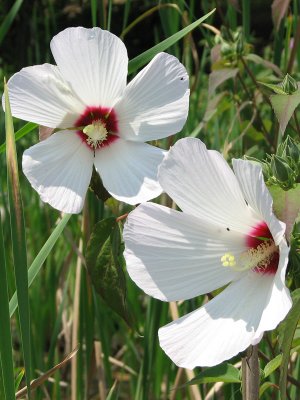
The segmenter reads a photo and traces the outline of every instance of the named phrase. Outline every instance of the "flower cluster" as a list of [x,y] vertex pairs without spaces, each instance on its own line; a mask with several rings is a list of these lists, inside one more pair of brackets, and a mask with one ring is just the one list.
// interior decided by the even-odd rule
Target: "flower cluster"
[[[148,294],[163,301],[186,300],[224,287],[223,291],[200,308],[160,329],[159,338],[161,347],[178,366],[189,368],[214,365],[232,357],[249,346],[259,342],[264,332],[275,328],[286,315],[291,306],[289,291],[284,283],[289,251],[285,238],[285,225],[276,218],[272,210],[272,199],[264,181],[260,165],[244,160],[233,160],[233,172],[220,153],[207,149],[199,139],[188,138],[179,140],[168,153],[144,142],[163,138],[180,131],[186,121],[189,102],[189,84],[186,70],[176,57],[160,52],[130,83],[126,84],[128,59],[126,49],[122,41],[114,35],[98,28],[88,29],[79,27],[66,29],[54,37],[50,45],[57,65],[44,64],[25,68],[11,77],[8,83],[12,112],[14,116],[55,130],[50,136],[24,152],[22,165],[24,173],[43,201],[64,212],[77,213],[81,211],[94,166],[108,192],[117,199],[133,205],[141,203],[129,216],[124,228],[125,257],[129,274],[136,284]],[[170,209],[148,201],[159,195],[163,190],[170,196],[181,210]]]

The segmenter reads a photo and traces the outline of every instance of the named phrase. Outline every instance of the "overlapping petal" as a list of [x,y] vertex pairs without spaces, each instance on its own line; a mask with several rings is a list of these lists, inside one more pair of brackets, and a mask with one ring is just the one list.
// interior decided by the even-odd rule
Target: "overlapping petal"
[[289,291],[285,284],[285,277],[288,260],[289,249],[284,238],[279,245],[280,256],[279,261],[278,269],[274,277],[274,283],[271,289],[270,300],[263,310],[259,326],[258,326],[254,340],[258,338],[262,335],[264,331],[275,329],[279,322],[285,317],[292,305],[292,302]]
[[187,138],[178,141],[171,149],[159,169],[159,182],[163,188],[183,211],[187,213],[237,231],[245,234],[260,221],[259,215],[255,215],[251,209],[247,206],[238,182],[234,174],[222,156],[216,151],[207,150],[205,146],[199,139]]
[[25,68],[13,75],[8,82],[11,109],[14,116],[24,120],[34,122],[48,127],[55,128],[57,127],[64,128],[72,127],[78,116],[84,109],[85,107],[73,92],[68,84],[63,78],[58,67],[48,64],[34,66]]
[[96,28],[88,29],[80,27],[66,29],[55,36],[51,42],[51,49],[55,60],[63,76],[70,84],[73,89],[86,105],[91,106],[99,106],[112,107],[116,101],[121,96],[126,84],[128,59],[126,47],[118,37],[107,31]]
[[125,90],[122,97],[115,106],[119,119],[119,125],[120,135],[124,138],[137,141],[146,141],[158,139],[169,136],[181,130],[186,120],[189,106],[189,80],[186,70],[176,57],[165,53],[159,53],[128,85]]
[[279,244],[283,237],[285,232],[285,224],[277,219],[273,213],[272,207],[273,201],[271,196],[265,184],[263,177],[261,166],[260,166],[249,161],[234,159],[233,162],[233,167],[244,197],[252,208],[256,211],[256,213],[262,216],[262,218],[267,224],[276,244]]
[[94,163],[97,171],[100,175],[105,187],[113,197],[129,204],[135,204],[147,201],[161,194],[162,190],[157,179],[157,173],[158,167],[162,160],[164,155],[164,151],[156,147],[143,143],[126,141],[120,138],[108,146],[103,147],[96,151]]
[[[257,343],[257,338],[261,339],[261,333],[265,330],[273,329],[284,317],[290,308],[290,304],[286,291],[278,290],[278,282],[274,275],[264,275],[250,272],[240,280],[232,283],[220,294],[201,308],[167,325],[159,330],[160,345],[170,358],[179,366],[191,369],[197,366],[212,366],[231,358],[251,345]],[[276,308],[279,304],[282,305],[279,313]],[[274,311],[273,315],[269,315],[269,311]],[[263,319],[271,322],[266,324]]]
[[124,255],[127,263],[128,273],[137,285],[141,287],[146,293],[156,298],[169,301],[187,299],[209,292],[226,284],[235,279],[240,278],[242,274],[222,266],[220,259],[224,253],[230,252],[236,255],[244,250],[244,236],[238,233],[230,232],[218,225],[202,221],[195,217],[152,203],[139,205],[128,217],[123,233],[126,246]]
[[83,143],[80,137],[73,132],[65,131],[60,131],[47,139],[31,147],[24,152],[22,164],[23,171],[34,189],[38,192],[42,200],[58,210],[68,213],[76,213],[80,212],[83,206],[85,197],[91,178],[93,163],[93,153],[90,148]]

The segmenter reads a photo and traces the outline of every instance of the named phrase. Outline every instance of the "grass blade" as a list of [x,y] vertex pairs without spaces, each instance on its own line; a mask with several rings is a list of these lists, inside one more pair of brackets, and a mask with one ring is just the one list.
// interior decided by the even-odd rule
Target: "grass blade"
[[14,4],[4,19],[1,25],[0,26],[0,44],[1,44],[4,38],[15,18],[23,2],[23,0],[16,0]]
[[248,42],[249,42],[250,36],[250,12],[251,2],[250,2],[247,0],[243,0],[242,3],[242,11],[243,27],[243,31],[245,36],[245,40]]
[[157,54],[165,50],[174,44],[198,26],[211,15],[215,12],[215,8],[213,10],[196,21],[184,28],[178,32],[149,49],[133,59],[129,61],[128,69],[128,73],[132,73],[138,69],[143,66],[153,58]]
[[[28,288],[30,286],[39,272],[44,262],[58,239],[63,231],[72,214],[65,214],[60,221],[38,254],[32,263],[28,271]],[[11,318],[15,311],[18,306],[18,300],[15,292],[10,301],[9,306],[10,316]]]
[[0,356],[1,364],[6,367],[3,370],[3,382],[5,393],[6,400],[15,399],[14,380],[13,355],[12,354],[12,343],[10,327],[9,304],[6,269],[5,252],[3,237],[1,216],[0,219],[0,305],[1,303],[0,312],[0,319],[1,323],[0,336]]
[[[38,128],[38,124],[32,123],[33,122],[28,122],[20,129],[16,132],[15,137],[15,141],[17,141],[27,134],[34,130],[37,126]],[[4,143],[0,145],[0,154],[4,152],[5,152],[6,147],[6,143]]]
[[7,169],[7,181],[10,216],[10,222],[13,258],[16,284],[16,288],[19,306],[19,311],[20,329],[25,368],[26,382],[28,390],[28,395],[30,399],[31,356],[30,341],[30,319],[29,310],[28,287],[27,262],[27,257],[25,231],[22,202],[20,189],[17,159],[13,124],[7,86],[4,82],[5,106],[6,149]]

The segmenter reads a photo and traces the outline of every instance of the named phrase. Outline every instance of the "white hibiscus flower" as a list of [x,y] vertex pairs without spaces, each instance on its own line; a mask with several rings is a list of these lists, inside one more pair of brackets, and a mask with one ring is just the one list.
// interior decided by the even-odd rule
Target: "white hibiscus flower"
[[11,78],[8,83],[12,114],[19,118],[52,128],[58,128],[59,131],[43,141],[26,150],[23,156],[23,170],[34,189],[40,194],[42,200],[57,209],[69,213],[78,213],[82,209],[86,192],[90,182],[93,164],[100,175],[105,187],[112,196],[119,200],[134,204],[151,199],[159,195],[162,190],[157,181],[157,169],[164,156],[164,151],[143,142],[164,138],[181,130],[187,118],[189,98],[188,77],[184,66],[174,57],[165,53],[160,53],[126,86],[128,58],[126,49],[122,41],[114,35],[98,28],[88,29],[79,27],[65,29],[51,40],[51,50],[57,65],[43,64],[22,69]]
[[265,331],[274,329],[291,308],[291,298],[285,284],[285,277],[289,250],[284,237],[285,225],[276,218],[272,211],[272,199],[265,185],[260,166],[241,160],[233,160],[234,173],[218,151],[207,150],[201,140],[189,138],[180,140],[172,147],[159,169],[159,181],[162,187],[176,202],[182,212],[151,203],[142,204],[129,215],[124,231],[126,261],[129,274],[139,287],[151,296],[166,301],[186,300],[228,285],[220,294],[199,309],[167,325],[159,330],[160,345],[177,366],[191,369],[197,366],[212,366],[232,357],[252,344],[258,343]]

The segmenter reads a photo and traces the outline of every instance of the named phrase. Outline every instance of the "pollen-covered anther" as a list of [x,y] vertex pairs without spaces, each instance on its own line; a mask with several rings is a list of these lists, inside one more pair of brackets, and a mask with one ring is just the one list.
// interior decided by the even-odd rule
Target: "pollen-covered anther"
[[225,267],[234,267],[236,265],[235,256],[233,254],[229,253],[225,253],[221,258],[222,265]]
[[108,132],[105,126],[102,121],[98,120],[92,122],[92,124],[88,125],[83,129],[83,133],[87,135],[88,137],[86,141],[91,147],[96,148],[105,140],[107,139],[108,133]]
[[250,248],[250,249],[244,252],[237,257],[234,256],[230,253],[225,253],[221,258],[222,265],[225,267],[230,267],[237,271],[244,271],[253,269],[262,271],[267,268],[274,254],[278,252],[278,248],[275,244],[273,240],[265,241],[254,248]]

